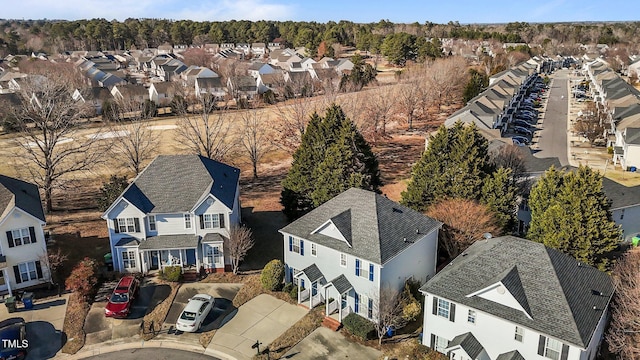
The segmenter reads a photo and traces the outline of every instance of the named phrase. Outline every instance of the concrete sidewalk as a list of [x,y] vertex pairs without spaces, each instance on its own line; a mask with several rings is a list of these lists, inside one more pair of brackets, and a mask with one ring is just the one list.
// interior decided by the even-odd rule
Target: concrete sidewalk
[[345,359],[349,358],[368,359],[378,359],[382,357],[382,352],[373,348],[349,341],[340,333],[324,327],[320,327],[288,351],[282,358],[287,359],[292,358],[298,360],[331,359]]
[[256,354],[256,350],[250,347],[259,340],[261,349],[267,346],[309,312],[300,306],[293,305],[268,295],[263,294],[251,300],[240,307],[236,313],[230,314],[228,319],[215,334],[207,350],[218,350],[230,355],[237,359],[250,359]]

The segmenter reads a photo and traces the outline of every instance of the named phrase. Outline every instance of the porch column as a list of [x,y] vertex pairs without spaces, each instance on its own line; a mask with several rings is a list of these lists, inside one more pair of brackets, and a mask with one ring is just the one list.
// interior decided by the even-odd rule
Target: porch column
[[309,309],[311,310],[313,307],[313,281],[309,290]]
[[340,294],[340,303],[338,307],[339,307],[339,321],[342,322],[342,294]]
[[327,294],[328,290],[328,287],[326,287],[324,288],[325,296],[325,316],[328,316],[329,314],[329,303]]
[[183,256],[182,256],[184,251],[185,251],[184,249],[180,249],[179,251],[180,263],[181,266],[183,270],[184,268],[184,263]]
[[140,264],[140,268],[142,273],[146,273],[147,271],[145,257],[145,251],[141,251],[139,252]]
[[5,283],[6,283],[9,295],[9,296],[13,296],[11,287],[10,282],[10,280],[8,276],[7,268],[3,268],[5,269],[2,269],[3,273],[3,278],[5,279]]
[[299,280],[297,288],[298,294],[298,304],[300,304],[301,303],[300,296],[301,291],[300,280]]

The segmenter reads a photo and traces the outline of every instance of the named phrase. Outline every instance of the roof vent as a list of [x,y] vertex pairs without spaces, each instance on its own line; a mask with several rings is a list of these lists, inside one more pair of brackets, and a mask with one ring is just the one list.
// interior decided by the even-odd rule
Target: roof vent
[[395,207],[393,207],[392,210],[393,212],[402,213],[403,213],[403,211]]
[[577,265],[579,267],[581,267],[582,266],[581,262],[578,262]]
[[492,238],[493,237],[492,234],[487,232],[488,233],[484,233],[483,236],[483,238],[487,240]]
[[593,309],[593,310],[597,310],[597,308],[594,304]]
[[604,296],[604,293],[600,291],[596,290],[592,290],[592,295],[600,296]]
[[415,230],[416,234],[420,234],[420,233],[419,229],[417,229]]

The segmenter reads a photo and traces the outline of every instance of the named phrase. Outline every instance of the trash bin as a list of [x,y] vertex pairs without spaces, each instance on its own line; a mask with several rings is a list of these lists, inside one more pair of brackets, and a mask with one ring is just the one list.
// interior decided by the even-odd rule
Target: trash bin
[[22,298],[23,306],[24,304],[25,309],[32,309],[33,307],[33,300],[34,294],[30,292],[25,292]]
[[637,235],[632,238],[632,245],[635,247],[637,247],[640,243],[640,234]]
[[15,297],[11,296],[5,299],[5,305],[9,313],[12,313],[16,311],[16,306]]
[[631,166],[630,168],[630,172],[636,172],[637,168],[635,166]]
[[104,261],[108,272],[109,271],[113,271],[113,263],[112,254],[110,253],[108,253],[104,255]]

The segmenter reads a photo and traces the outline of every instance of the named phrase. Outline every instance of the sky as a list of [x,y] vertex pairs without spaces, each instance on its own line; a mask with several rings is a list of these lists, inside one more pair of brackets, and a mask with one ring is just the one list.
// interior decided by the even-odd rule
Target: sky
[[509,0],[447,0],[441,1],[425,0],[262,0],[70,0],[0,0],[0,19],[59,19],[70,20],[99,18],[123,20],[127,18],[158,18],[178,20],[211,21],[240,20],[284,20],[321,22],[347,20],[359,23],[377,22],[384,19],[397,23],[431,22],[442,23],[457,21],[462,24],[475,23],[504,23],[518,21],[531,22],[614,21],[640,20],[640,12],[633,11],[635,0],[611,0],[607,1],[587,0]]

